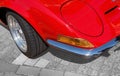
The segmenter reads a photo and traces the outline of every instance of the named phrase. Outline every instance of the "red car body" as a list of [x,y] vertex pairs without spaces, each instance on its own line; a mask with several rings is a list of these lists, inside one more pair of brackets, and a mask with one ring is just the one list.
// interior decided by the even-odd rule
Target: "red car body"
[[[0,11],[4,10],[5,9],[11,10],[15,12],[25,19],[39,34],[49,45],[51,42],[50,40],[54,41],[59,43],[57,40],[58,36],[61,35],[70,37],[75,38],[80,38],[84,39],[88,41],[95,46],[91,48],[86,48],[74,46],[64,43],[60,42],[62,44],[65,46],[70,46],[76,48],[84,49],[88,51],[101,47],[106,44],[112,41],[113,41],[112,45],[104,47],[104,49],[105,49],[114,45],[115,44],[115,40],[120,34],[120,1],[118,0],[100,0],[102,1],[94,0],[51,0],[0,0]],[[5,24],[5,22],[1,17],[1,19]],[[59,44],[58,47],[63,49],[65,48],[59,47]],[[69,49],[64,49],[67,50]]]

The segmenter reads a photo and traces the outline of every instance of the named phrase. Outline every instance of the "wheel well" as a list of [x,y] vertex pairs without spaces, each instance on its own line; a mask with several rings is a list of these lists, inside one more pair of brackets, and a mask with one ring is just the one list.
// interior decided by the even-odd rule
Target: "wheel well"
[[7,24],[6,19],[6,12],[10,9],[4,8],[0,8],[0,17],[1,21],[5,23],[6,24]]
[[1,8],[0,9],[0,18],[3,23],[7,25],[6,17],[6,13],[9,11],[15,12],[14,11],[8,8],[3,7]]

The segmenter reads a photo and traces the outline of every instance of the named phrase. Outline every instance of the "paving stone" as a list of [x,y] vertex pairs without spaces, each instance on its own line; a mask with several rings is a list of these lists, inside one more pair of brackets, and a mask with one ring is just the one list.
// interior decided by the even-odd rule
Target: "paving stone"
[[15,71],[19,68],[17,67],[19,66],[10,64],[4,62],[0,60],[0,72],[17,72]]
[[23,64],[26,65],[33,66],[38,62],[40,58],[36,58],[38,59],[27,59],[27,61]]
[[55,56],[54,61],[59,63],[63,60],[61,59],[57,57],[56,58]]
[[56,70],[60,71],[64,71],[68,69],[67,68],[70,66],[66,65],[68,66],[60,64],[58,66],[57,64]]
[[10,37],[8,33],[6,33],[1,36],[0,37],[0,42],[1,42],[6,45],[7,45],[11,42],[14,41],[10,39],[11,35]]
[[5,34],[10,32],[2,26],[0,24],[0,36],[5,35],[7,35]]
[[0,73],[0,76],[4,76],[4,73]]
[[62,59],[61,64],[65,65],[69,65],[69,62],[64,60],[63,61]]
[[20,66],[20,67],[17,72],[17,74],[30,75],[37,76],[39,74],[40,68],[31,67],[27,66]]
[[34,65],[37,67],[41,68],[45,68],[49,63],[49,61],[45,59],[41,59]]
[[14,48],[10,48],[13,46],[11,46],[11,42],[10,41],[6,42],[3,42],[2,45],[4,45],[3,49],[2,47],[0,51],[4,51],[3,52],[7,50],[8,52],[8,50],[12,50]]
[[120,68],[119,67],[120,63],[114,63],[114,64],[111,70],[112,72],[109,74],[117,76],[118,75],[119,76],[120,74]]
[[80,65],[77,71],[78,72],[76,73],[83,74],[84,69],[85,71],[86,66],[82,65]]
[[23,76],[21,75],[17,75],[14,73],[10,72],[6,72],[4,76]]
[[110,76],[108,72],[102,72],[104,73],[100,73],[99,76]]
[[[120,50],[116,51],[115,57],[116,56],[114,60],[116,60],[113,62],[120,62]],[[119,48],[120,48],[120,47],[119,46]]]
[[113,76],[120,76],[120,74],[116,74],[114,75],[110,75]]
[[[61,62],[63,60],[57,57],[52,54],[50,53],[52,52],[49,52],[44,55],[40,57],[47,60],[48,60],[52,62]],[[52,50],[54,49],[48,48],[48,50]]]
[[21,53],[19,49],[16,48],[18,47],[14,48],[14,50],[12,50],[10,54],[14,59],[15,60]]
[[[116,56],[113,55],[111,56],[104,60],[106,61],[102,62],[106,65],[112,66],[116,57]],[[113,56],[114,56],[114,57],[113,58]]]
[[26,55],[20,54],[20,56],[15,59],[12,63],[18,65],[23,65],[24,63],[28,58],[29,57],[24,56]]
[[46,67],[46,69],[50,69],[55,70],[56,68],[59,64],[58,62],[52,62],[54,61],[50,62],[49,63]]
[[9,51],[7,50],[3,50],[4,47],[5,49],[5,45],[3,48],[0,48],[0,59],[2,59],[4,55]]
[[47,53],[46,54],[42,56],[42,58],[50,61],[54,61],[55,60],[55,56],[54,56],[49,52]]
[[77,71],[79,68],[79,64],[75,63],[70,63],[67,68],[66,71],[73,72],[77,72]]
[[91,71],[89,70],[93,70],[88,67],[84,67],[86,68],[82,69],[82,73],[86,75],[87,74],[91,74],[89,72]]
[[89,71],[92,72],[87,75],[94,76],[98,76],[98,71],[94,70]]
[[19,56],[20,52],[19,52],[13,48],[11,49],[5,50],[3,50],[7,52],[2,54],[4,55],[1,55],[1,59],[9,63],[12,63],[16,58],[17,57]]
[[112,69],[112,66],[107,65],[103,65],[101,68],[101,72],[103,72],[108,71]]
[[116,57],[115,54],[110,55],[107,59],[106,57],[105,61],[103,63],[103,64],[100,69],[100,72],[105,73],[109,73],[110,70],[112,70],[114,62]]
[[119,66],[116,67],[120,70],[120,63],[115,63]]
[[99,71],[98,73],[98,71],[91,68],[85,66],[83,69],[81,68],[82,69],[78,68],[80,69],[78,73],[78,70],[77,73],[86,75],[91,76],[98,76]]
[[59,71],[46,69],[42,69],[40,73],[40,76],[63,76],[63,72]]
[[93,61],[88,63],[87,65],[86,63],[86,67],[92,68],[94,70],[99,70],[103,64],[105,60],[105,58],[103,57],[99,57],[99,58]]
[[80,74],[82,75],[70,72],[65,72],[64,76],[86,76],[84,75]]
[[2,50],[5,46],[2,44],[5,42],[0,42],[0,54]]

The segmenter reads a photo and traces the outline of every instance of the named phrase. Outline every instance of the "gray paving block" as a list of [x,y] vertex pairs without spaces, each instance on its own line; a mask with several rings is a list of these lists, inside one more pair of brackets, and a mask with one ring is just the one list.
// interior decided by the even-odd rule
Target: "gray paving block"
[[62,59],[61,64],[65,65],[69,65],[70,62],[63,60]]
[[0,60],[0,72],[17,72],[15,71],[19,68],[17,67],[19,66],[10,64],[4,62]]
[[51,69],[56,69],[56,68],[59,63],[57,62],[51,62],[44,68]]
[[112,72],[109,74],[112,76],[120,76],[120,66],[119,68],[120,63],[116,62],[118,63],[114,63],[112,70],[111,68]]
[[6,72],[4,76],[21,76],[23,75],[18,75],[14,73],[10,72]]
[[101,65],[101,72],[110,71],[108,70],[112,69],[112,66],[107,65],[103,65],[102,67]]
[[63,76],[63,72],[59,71],[46,69],[42,69],[40,73],[40,76]]
[[[63,60],[55,56],[50,52],[47,53],[44,55],[40,57],[47,60],[49,60],[51,62],[59,62]],[[48,50],[52,50],[54,49],[48,48]]]
[[110,76],[109,73],[105,72],[106,73],[100,73],[99,76]]
[[77,73],[82,74],[83,74],[84,69],[85,71],[86,66],[82,65],[81,64],[77,70]]
[[70,72],[65,72],[64,76],[85,76],[83,75],[82,75]]
[[4,27],[3,28],[1,24],[0,27],[0,36],[4,35],[5,36],[6,35],[7,37],[6,33],[9,33],[8,30],[7,31]]
[[39,74],[40,68],[31,67],[27,66],[19,66],[21,67],[17,70],[17,74],[30,75],[37,76]]
[[41,58],[51,61],[55,61],[55,56],[53,55],[49,52],[44,55],[40,57],[43,57]]
[[11,63],[18,65],[23,65],[24,63],[28,58],[29,57],[24,56],[26,55],[20,54],[19,57],[18,57]]
[[60,62],[63,60],[57,57],[56,58],[55,56],[54,61],[59,63]]
[[40,58],[36,58],[38,59],[27,59],[27,60],[24,64],[24,65],[33,66],[38,62]]
[[94,70],[90,71],[91,72],[87,75],[94,76],[98,76],[98,71]]
[[59,64],[58,66],[57,64],[56,70],[63,71],[67,70],[69,66],[64,66],[66,65]]
[[4,73],[0,73],[0,76],[4,76]]
[[75,72],[79,69],[79,64],[74,63],[70,63],[67,68],[66,71]]
[[17,57],[18,57],[20,53],[18,51],[11,47],[10,49],[6,50],[3,51],[7,51],[1,55],[0,53],[1,56],[1,59],[5,61],[6,62],[11,64],[16,58]]
[[1,46],[0,51],[1,52],[8,51],[9,50],[13,50],[13,47],[12,49],[10,44],[12,43],[9,41],[5,41],[1,43],[0,44],[4,46]]
[[94,61],[91,62],[85,65],[88,67],[89,67],[94,70],[99,70],[103,64],[103,63],[105,60],[105,58],[104,57],[100,57],[98,58]]
[[0,36],[0,41],[3,45],[7,45],[12,42],[14,43],[13,40],[9,39],[10,36],[9,36],[5,34],[6,35]]
[[41,59],[33,66],[41,68],[45,68],[49,63],[49,61],[45,59]]

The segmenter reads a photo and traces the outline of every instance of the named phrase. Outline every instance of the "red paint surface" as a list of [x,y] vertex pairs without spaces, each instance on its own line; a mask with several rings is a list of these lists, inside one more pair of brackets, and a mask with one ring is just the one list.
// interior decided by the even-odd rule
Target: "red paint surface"
[[[120,1],[118,0],[117,0],[114,2],[111,1],[113,0],[100,0],[102,1],[94,0],[69,0],[71,1],[65,0],[24,0],[0,0],[0,8],[6,8],[10,9],[14,11],[24,18],[24,19],[30,23],[32,27],[36,30],[45,41],[48,39],[52,39],[56,40],[58,35],[60,34],[73,37],[76,38],[81,38],[86,39],[92,43],[96,47],[98,47],[106,43],[117,36],[120,35]],[[105,14],[105,12],[114,7],[117,6],[118,6],[117,8],[107,14]]]

